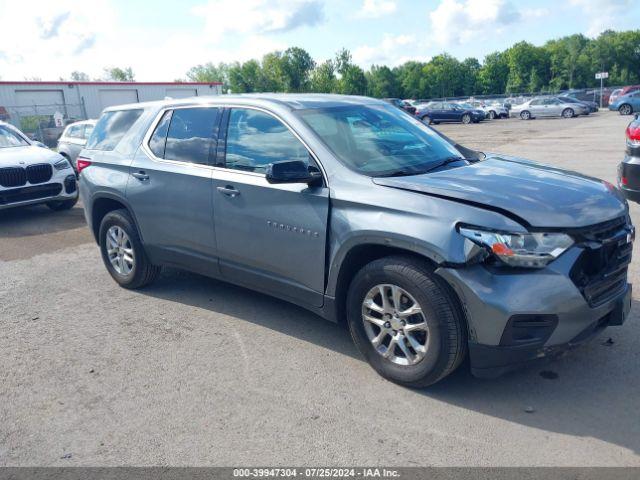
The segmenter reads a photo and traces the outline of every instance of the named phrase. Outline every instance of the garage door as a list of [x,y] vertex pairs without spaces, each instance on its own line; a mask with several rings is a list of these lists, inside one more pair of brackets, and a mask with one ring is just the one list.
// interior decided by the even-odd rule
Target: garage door
[[64,95],[62,90],[16,90],[15,93],[17,106],[43,106],[64,105]]
[[125,90],[115,89],[105,89],[99,91],[99,96],[101,107],[102,108],[113,106],[138,102],[138,93],[136,89]]
[[175,99],[197,96],[197,89],[190,89],[170,88],[166,88],[166,96]]

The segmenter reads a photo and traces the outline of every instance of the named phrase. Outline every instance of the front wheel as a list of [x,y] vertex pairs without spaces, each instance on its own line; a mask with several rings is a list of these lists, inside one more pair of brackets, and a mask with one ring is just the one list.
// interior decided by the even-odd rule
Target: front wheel
[[571,108],[565,108],[562,113],[562,117],[567,118],[573,118],[575,115],[575,113],[573,109]]
[[431,118],[427,115],[426,115],[421,118],[424,124],[425,122],[427,125],[431,125],[433,122]]
[[99,242],[103,261],[109,273],[116,282],[121,286],[128,289],[135,289],[143,287],[155,281],[160,272],[161,268],[150,263],[145,252],[133,220],[127,211],[123,209],[110,212],[102,219],[99,232]]
[[497,115],[495,111],[493,111],[493,110],[489,112],[489,117],[492,121],[493,120],[495,119]]
[[532,119],[531,118],[531,114],[530,112],[525,110],[526,111],[522,111],[520,114],[521,119],[526,120]]
[[406,386],[419,388],[433,384],[453,372],[462,361],[466,353],[466,330],[460,307],[449,286],[432,272],[428,265],[409,257],[394,256],[373,261],[356,274],[349,288],[347,303],[347,316],[350,332],[357,347],[374,369],[385,378]]
[[462,123],[465,124],[470,124],[472,120],[471,115],[467,114],[464,114],[462,117]]
[[622,115],[628,115],[632,114],[633,110],[630,104],[624,104],[619,107],[619,113]]
[[46,204],[51,210],[56,211],[63,211],[72,209],[76,204],[78,200],[78,197],[69,200],[57,201],[47,202]]

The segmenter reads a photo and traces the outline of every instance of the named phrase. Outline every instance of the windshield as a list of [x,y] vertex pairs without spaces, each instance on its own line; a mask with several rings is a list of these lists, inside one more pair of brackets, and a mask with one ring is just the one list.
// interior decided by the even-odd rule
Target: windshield
[[361,173],[370,176],[383,176],[395,174],[415,174],[424,173],[452,157],[463,158],[462,154],[453,146],[428,127],[399,110],[380,105],[354,105],[321,109],[302,110],[297,112],[343,163]]
[[18,134],[11,129],[5,126],[0,126],[0,148],[16,147],[30,145],[27,141]]

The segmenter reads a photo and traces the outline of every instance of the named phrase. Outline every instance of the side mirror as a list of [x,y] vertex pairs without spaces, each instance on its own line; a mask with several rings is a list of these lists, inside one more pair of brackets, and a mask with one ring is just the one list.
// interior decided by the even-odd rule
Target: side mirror
[[273,184],[296,183],[302,183],[309,184],[322,178],[322,174],[313,167],[308,166],[305,162],[296,160],[284,161],[272,163],[267,166],[266,173],[266,178],[269,183]]

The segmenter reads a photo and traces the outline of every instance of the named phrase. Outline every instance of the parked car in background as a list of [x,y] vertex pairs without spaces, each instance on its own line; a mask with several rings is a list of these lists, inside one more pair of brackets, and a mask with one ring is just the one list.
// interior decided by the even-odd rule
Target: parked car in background
[[629,115],[635,112],[640,112],[640,90],[618,97],[615,102],[614,102],[609,105],[609,110],[614,111],[618,111],[622,115]]
[[487,118],[491,119],[508,118],[509,116],[509,112],[507,108],[503,105],[497,102],[489,103],[484,102],[480,101],[476,101],[472,102],[465,102],[464,104],[476,109],[484,111]]
[[562,352],[600,333],[607,326],[624,324],[632,299],[626,271],[631,260],[633,231],[626,202],[617,189],[600,180],[513,157],[476,152],[447,139],[420,122],[379,100],[355,96],[270,94],[242,96],[213,96],[106,108],[77,164],[82,165],[80,187],[87,222],[97,241],[106,270],[122,288],[142,288],[157,279],[163,265],[180,267],[285,299],[333,321],[345,320],[356,346],[378,373],[405,386],[423,387],[439,381],[460,366],[468,354],[473,374],[486,377],[501,374],[527,361]]
[[608,99],[608,105],[610,105],[615,102],[622,92],[622,89],[620,88],[618,89],[614,89],[611,93]]
[[0,122],[0,210],[15,207],[37,204],[45,204],[54,211],[71,209],[77,201],[78,197],[76,178],[69,161],[62,156],[39,143],[31,140],[24,134],[10,124]]
[[477,123],[485,119],[485,114],[482,110],[464,107],[452,102],[431,102],[419,106],[415,114],[419,118],[424,122],[428,124],[438,124],[442,122],[460,122],[464,124]]
[[[637,91],[640,91],[640,85],[630,85],[614,91],[611,95],[609,99],[609,104],[617,102],[620,97],[624,96]],[[614,92],[616,94],[614,97]]]
[[382,100],[403,110],[412,115],[414,115],[416,111],[416,107],[401,99],[397,98],[386,98]]
[[550,117],[560,117],[569,118],[588,113],[588,109],[585,105],[565,102],[556,97],[539,97],[528,101],[522,104],[512,107],[511,112],[511,116],[518,116],[525,121],[533,118]]
[[58,140],[57,147],[57,151],[62,155],[69,160],[73,168],[77,171],[76,163],[76,159],[81,150],[83,149],[96,123],[96,120],[86,120],[72,123],[67,126]]
[[625,157],[618,169],[618,186],[622,191],[626,198],[632,201],[640,203],[640,115],[638,112],[633,120],[628,126],[626,130],[626,148]]
[[570,104],[579,104],[584,106],[588,109],[586,114],[598,112],[599,108],[597,103],[592,101],[587,101],[578,99],[572,96],[566,95],[561,95],[556,97],[563,102]]

